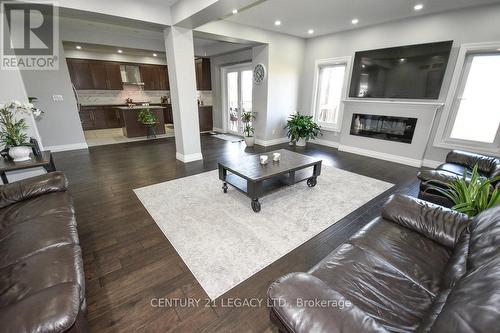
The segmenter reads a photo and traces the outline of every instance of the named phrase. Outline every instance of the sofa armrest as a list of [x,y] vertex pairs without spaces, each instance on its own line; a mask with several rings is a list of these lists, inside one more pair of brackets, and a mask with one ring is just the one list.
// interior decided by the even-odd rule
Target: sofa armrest
[[0,208],[6,207],[12,204],[48,193],[66,191],[68,184],[66,178],[62,172],[52,172],[46,174],[7,184],[0,187]]
[[272,284],[268,291],[269,303],[273,305],[272,309],[274,317],[280,321],[280,326],[293,333],[310,332],[348,333],[353,332],[387,332],[382,326],[360,309],[347,300],[340,294],[326,285],[323,281],[312,275],[305,273],[292,273],[281,278]]
[[449,248],[453,248],[458,241],[461,234],[465,228],[470,224],[470,218],[466,215],[438,205],[411,197],[397,194],[392,196],[385,205],[381,212],[383,218],[415,231]]
[[456,179],[461,177],[453,173],[447,171],[439,170],[423,170],[417,173],[417,178],[423,182],[426,183],[430,183],[434,185],[441,185],[438,183],[449,183]]

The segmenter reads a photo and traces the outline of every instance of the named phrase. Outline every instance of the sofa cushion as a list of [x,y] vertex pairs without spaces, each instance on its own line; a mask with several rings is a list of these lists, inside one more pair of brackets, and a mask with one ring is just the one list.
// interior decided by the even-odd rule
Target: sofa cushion
[[462,165],[449,163],[443,163],[435,169],[445,171],[455,174],[459,176],[462,176],[465,172],[467,176],[467,178],[470,178],[471,174],[471,170],[468,168]]
[[432,301],[432,294],[413,281],[383,258],[376,254],[358,247],[352,244],[344,244],[328,256],[308,273],[323,281],[327,286],[341,295],[370,317],[374,318],[377,323],[389,331],[403,331],[416,329]]
[[77,283],[80,287],[80,299],[83,300],[85,291],[84,287],[85,283],[84,281],[83,266],[80,247],[77,245],[63,245],[65,246],[53,247],[16,263],[0,269],[0,308],[12,304],[43,290],[62,283],[72,282]]
[[34,332],[47,333],[54,333],[64,332],[71,328],[77,319],[81,304],[79,300],[80,289],[78,284],[74,283],[64,283],[45,289],[7,307],[1,309],[0,314],[1,331],[4,333],[30,333]]
[[[433,296],[437,295],[442,275],[451,254],[451,250],[410,229],[401,227],[388,221],[378,218],[369,224],[354,236],[350,239],[349,243],[375,255],[382,259],[389,265]],[[377,237],[372,237],[372,235],[377,235]],[[432,257],[432,262],[428,259]]]

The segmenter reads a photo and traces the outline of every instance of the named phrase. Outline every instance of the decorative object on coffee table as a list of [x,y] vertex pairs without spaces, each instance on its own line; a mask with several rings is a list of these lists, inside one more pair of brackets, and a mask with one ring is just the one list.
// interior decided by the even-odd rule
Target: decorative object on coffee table
[[253,147],[255,143],[254,131],[253,122],[256,118],[254,114],[251,112],[243,112],[241,116],[241,121],[243,122],[244,126],[244,131],[243,129],[245,143],[247,147]]
[[322,135],[321,129],[319,125],[315,123],[312,116],[303,115],[299,113],[297,113],[290,116],[284,129],[287,130],[287,135],[291,142],[295,143],[297,147],[298,146],[305,146],[307,141],[317,138],[320,135]]
[[254,155],[246,157],[236,162],[218,162],[219,178],[223,183],[222,190],[227,193],[229,184],[248,196],[251,200],[252,209],[257,213],[261,210],[261,205],[259,199],[267,193],[282,187],[295,184],[306,179],[308,187],[314,187],[317,183],[317,178],[321,173],[322,160],[286,150],[282,149],[275,151],[269,152],[270,156],[278,152],[281,157],[280,163],[269,163],[265,165],[260,164],[260,155]]
[[6,184],[8,183],[6,172],[21,170],[39,167],[43,167],[47,172],[57,171],[50,151],[43,151],[38,155],[31,154],[31,158],[29,160],[22,162],[15,162],[11,160],[4,159],[0,159],[0,175],[3,183]]
[[18,101],[13,101],[7,104],[0,104],[0,140],[9,150],[9,155],[13,158],[14,162],[26,161],[30,159],[30,154],[32,151],[30,142],[27,134],[28,126],[23,116],[28,115],[38,117],[41,115],[42,111],[38,109],[31,103],[22,103]]

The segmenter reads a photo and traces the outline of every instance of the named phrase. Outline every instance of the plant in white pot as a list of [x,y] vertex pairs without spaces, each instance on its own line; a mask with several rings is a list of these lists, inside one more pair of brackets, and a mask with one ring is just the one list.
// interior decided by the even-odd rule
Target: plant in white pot
[[305,146],[307,141],[317,138],[318,136],[322,134],[320,126],[313,121],[313,116],[301,115],[299,112],[290,116],[284,129],[287,130],[287,135],[291,142],[295,143],[297,147],[298,146]]
[[241,120],[244,124],[243,132],[244,136],[245,144],[249,147],[253,147],[255,143],[255,139],[254,134],[255,130],[253,126],[253,120],[256,120],[255,115],[251,112],[243,112],[241,116]]
[[30,159],[30,154],[32,150],[27,133],[28,127],[24,118],[27,115],[32,115],[37,117],[41,115],[42,111],[34,107],[34,105],[30,103],[22,103],[18,101],[14,101],[7,104],[0,104],[0,140],[5,147],[9,149],[9,154],[15,162],[25,161]]

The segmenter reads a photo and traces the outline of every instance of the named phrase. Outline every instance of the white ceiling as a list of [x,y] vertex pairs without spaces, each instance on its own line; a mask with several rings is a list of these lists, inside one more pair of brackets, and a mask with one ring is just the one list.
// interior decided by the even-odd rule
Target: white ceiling
[[[495,3],[500,3],[500,0],[268,0],[256,6],[247,9],[226,19],[238,23],[306,38],[358,28],[406,18],[469,7]],[[424,8],[417,13],[413,8],[416,3],[424,4]],[[351,22],[353,18],[359,18],[359,23],[355,26]],[[274,26],[276,19],[282,22],[281,26]],[[314,29],[314,35],[307,34],[308,29]]]

